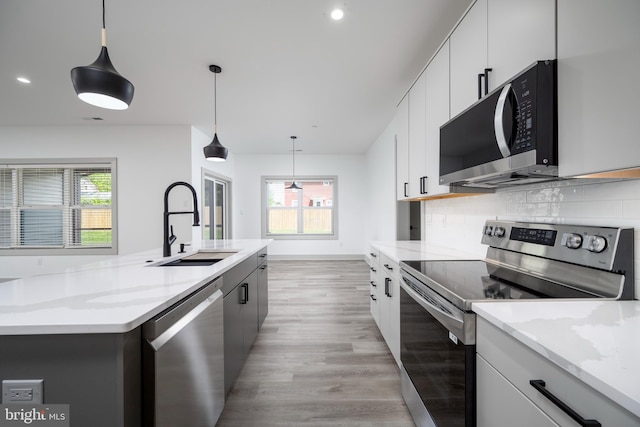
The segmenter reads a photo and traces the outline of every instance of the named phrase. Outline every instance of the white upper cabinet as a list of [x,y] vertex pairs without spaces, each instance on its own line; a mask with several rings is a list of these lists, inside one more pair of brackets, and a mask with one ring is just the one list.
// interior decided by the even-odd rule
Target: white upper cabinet
[[405,96],[397,108],[395,120],[396,118],[396,196],[397,200],[406,200],[409,196],[409,109],[408,96]]
[[488,25],[487,42],[488,66],[493,69],[489,74],[489,91],[493,90],[536,61],[556,58],[556,33],[555,0],[528,0],[524,1],[504,0],[488,0]]
[[425,178],[427,175],[425,137],[426,130],[425,126],[426,112],[425,114],[426,103],[425,86],[426,88],[425,76],[424,72],[415,83],[409,92],[409,159],[409,198],[415,198],[424,195],[427,191]]
[[487,0],[478,0],[469,10],[450,37],[450,63],[451,67],[450,74],[450,116],[454,117],[478,99],[478,74],[484,73],[487,63]]
[[454,117],[479,99],[479,74],[488,75],[486,82],[483,76],[481,83],[481,95],[491,91],[536,61],[556,58],[555,0],[478,0],[470,9],[450,36],[451,74],[451,95],[450,114]]
[[426,127],[427,183],[427,196],[444,194],[449,192],[449,186],[439,184],[440,127],[449,120],[449,41],[443,44],[440,50],[434,57],[425,72],[426,78]]
[[558,0],[558,121],[559,175],[565,177],[640,167],[640,145],[636,125],[640,117],[640,85],[637,80],[640,62],[640,0]]

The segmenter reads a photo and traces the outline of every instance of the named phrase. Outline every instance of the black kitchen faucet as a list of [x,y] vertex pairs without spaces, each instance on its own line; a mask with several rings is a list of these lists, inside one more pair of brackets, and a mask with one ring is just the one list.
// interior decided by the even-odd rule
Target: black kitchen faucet
[[[169,216],[177,214],[193,214],[193,226],[199,226],[199,215],[197,197],[195,190],[189,183],[178,181],[169,185],[166,190],[164,196],[164,214],[163,257],[171,256],[171,244],[176,240],[176,236],[173,233],[173,227],[169,225]],[[168,197],[171,190],[177,186],[185,186],[191,190],[193,197],[193,211],[183,211],[169,212],[168,203]]]

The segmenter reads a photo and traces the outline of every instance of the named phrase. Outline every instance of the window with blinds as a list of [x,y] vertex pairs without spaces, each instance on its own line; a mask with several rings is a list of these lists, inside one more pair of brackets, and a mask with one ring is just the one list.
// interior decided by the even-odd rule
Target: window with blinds
[[5,254],[15,252],[21,253],[37,250],[45,255],[63,252],[92,253],[102,249],[104,253],[115,253],[114,201],[115,197],[115,159],[98,160],[65,161],[59,163],[39,161],[0,161],[0,252]]

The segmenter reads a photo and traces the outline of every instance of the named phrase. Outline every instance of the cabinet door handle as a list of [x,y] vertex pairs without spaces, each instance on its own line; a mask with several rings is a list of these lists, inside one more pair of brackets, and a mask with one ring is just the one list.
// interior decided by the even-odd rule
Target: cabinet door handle
[[408,183],[405,182],[404,185],[404,197],[409,197],[408,192]]
[[560,409],[574,420],[581,426],[586,427],[601,427],[601,424],[596,420],[587,420],[582,417],[576,412],[554,395],[545,388],[546,384],[544,380],[539,379],[537,380],[529,380],[531,386],[532,386],[545,397],[549,400]]
[[266,252],[265,254],[259,254],[258,256],[261,258],[263,258],[267,256]]
[[371,252],[370,255],[374,258],[378,257],[377,256],[375,253]]
[[394,269],[388,265],[390,264],[384,264],[384,267],[391,271]]
[[242,288],[242,292],[241,297],[240,304],[247,304],[249,300],[249,295],[248,284],[246,283],[242,283],[244,284],[240,285]]
[[385,294],[387,297],[391,297],[392,296],[390,293],[390,288],[389,284],[391,280],[390,278],[385,278]]
[[484,71],[484,78],[485,82],[484,95],[487,95],[488,93],[488,84],[489,72],[493,71],[492,70],[492,68],[485,68]]
[[376,282],[372,280],[373,281],[370,281],[371,286],[376,287],[378,286],[374,283]]
[[260,268],[260,270],[265,270],[267,267],[267,265],[262,265]]
[[484,78],[484,74],[483,73],[479,73],[478,76],[478,99],[481,99],[482,97],[482,79]]
[[376,299],[374,295],[370,295],[370,296],[373,301],[377,301],[377,297]]
[[424,176],[420,178],[420,194],[428,194],[427,187],[427,181],[428,177],[426,176]]
[[375,273],[377,271],[374,267],[370,267],[370,270]]

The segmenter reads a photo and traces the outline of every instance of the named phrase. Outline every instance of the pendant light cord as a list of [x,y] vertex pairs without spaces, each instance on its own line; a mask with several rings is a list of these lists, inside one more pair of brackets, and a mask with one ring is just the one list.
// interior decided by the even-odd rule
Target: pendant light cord
[[295,137],[290,138],[292,139],[292,184],[295,184]]
[[103,29],[106,29],[105,16],[105,0],[102,0],[102,17]]
[[217,133],[217,73],[214,73],[214,133]]

